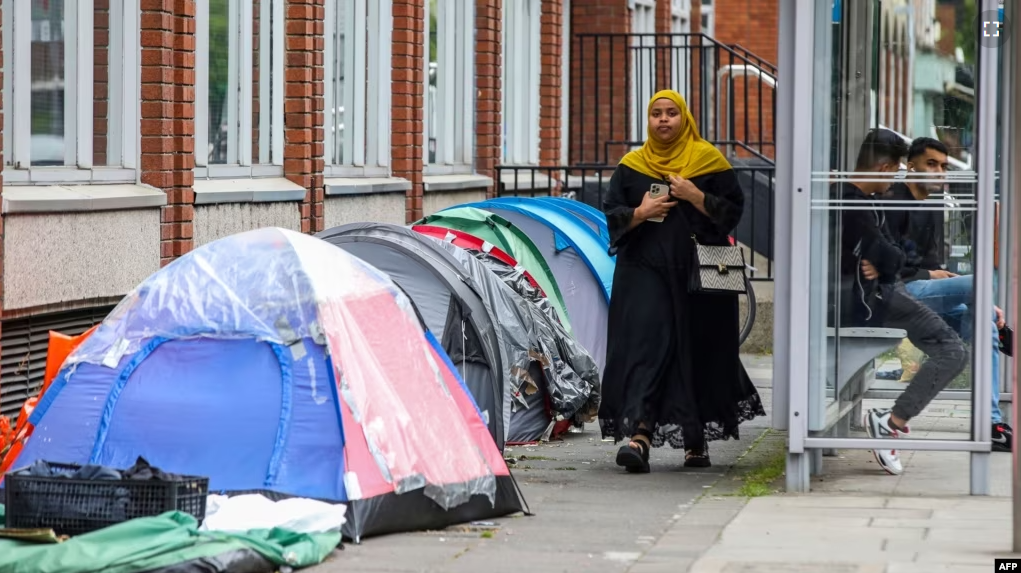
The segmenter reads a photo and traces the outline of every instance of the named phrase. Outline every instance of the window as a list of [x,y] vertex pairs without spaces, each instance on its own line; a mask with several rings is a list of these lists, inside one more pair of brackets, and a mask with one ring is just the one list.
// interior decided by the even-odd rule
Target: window
[[196,24],[196,106],[195,136],[196,176],[201,177],[282,176],[284,145],[283,137],[284,87],[284,0],[209,0],[197,3]]
[[689,79],[692,71],[691,62],[691,39],[683,34],[691,33],[691,0],[671,0],[671,33],[673,34],[671,42],[671,68],[670,72],[672,89],[683,95],[687,100],[691,100],[693,95],[689,93]]
[[4,183],[135,183],[137,179],[139,110],[138,83],[139,79],[138,0],[111,0],[104,2],[77,0],[20,0],[4,3],[3,19],[4,65],[5,80],[3,88],[6,122],[4,133]]
[[325,57],[325,103],[327,176],[358,176],[387,175],[390,153],[391,35],[392,27],[391,0],[349,0],[341,2],[326,2]]
[[538,164],[540,147],[540,101],[541,49],[540,39],[541,21],[541,0],[519,0],[515,2],[505,2],[503,6],[503,80],[502,84],[503,136],[503,162],[507,164]]
[[647,114],[647,102],[655,94],[656,58],[656,36],[655,0],[636,0],[632,14],[632,34],[643,34],[633,37],[631,53],[632,87],[632,101],[631,142],[643,142],[646,138]]
[[711,37],[714,36],[715,30],[715,22],[713,0],[701,0],[701,32]]
[[425,170],[426,174],[459,173],[471,172],[474,156],[474,110],[475,98],[474,45],[474,0],[429,0],[426,11],[425,75],[427,82],[425,93],[425,116],[424,120],[427,143],[424,153]]

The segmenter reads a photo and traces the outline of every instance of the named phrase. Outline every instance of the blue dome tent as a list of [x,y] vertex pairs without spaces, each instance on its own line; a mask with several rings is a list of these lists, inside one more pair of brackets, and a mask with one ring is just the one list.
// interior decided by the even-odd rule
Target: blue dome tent
[[535,200],[540,202],[549,203],[570,212],[584,221],[605,241],[608,249],[610,238],[606,218],[603,212],[585,203],[579,201],[558,197],[548,196],[546,197],[536,197]]
[[26,466],[37,460],[127,468],[140,456],[168,472],[210,477],[210,491],[261,491],[273,495],[306,497],[348,504],[345,535],[356,540],[366,535],[436,527],[520,511],[523,502],[477,408],[434,336],[423,330],[410,301],[381,271],[321,240],[288,230],[266,228],[227,237],[196,249],[151,276],[124,299],[95,332],[71,354],[30,419],[36,428],[14,467]]

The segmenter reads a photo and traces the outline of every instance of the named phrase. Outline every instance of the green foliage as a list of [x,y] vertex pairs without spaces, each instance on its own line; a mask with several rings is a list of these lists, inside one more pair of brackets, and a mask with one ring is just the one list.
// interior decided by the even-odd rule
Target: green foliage
[[978,9],[977,0],[963,0],[958,6],[956,27],[955,28],[955,46],[961,48],[964,54],[965,62],[972,65],[976,62],[977,35],[976,25],[979,14]]

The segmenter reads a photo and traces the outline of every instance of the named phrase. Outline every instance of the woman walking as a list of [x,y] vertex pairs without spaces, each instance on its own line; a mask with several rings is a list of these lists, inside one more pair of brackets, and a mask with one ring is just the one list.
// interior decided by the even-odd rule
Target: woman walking
[[[650,447],[669,446],[686,449],[685,467],[710,467],[708,442],[739,437],[739,423],[765,414],[758,394],[739,359],[739,309],[737,295],[690,293],[688,283],[693,267],[695,240],[701,245],[729,245],[729,235],[741,219],[744,195],[732,166],[716,148],[702,138],[681,95],[669,89],[654,95],[648,106],[648,137],[643,147],[627,154],[616,168],[603,206],[609,227],[612,253],[617,257],[609,314],[607,359],[599,417],[603,436],[630,441],[618,450],[616,462],[631,472],[648,473]],[[669,193],[655,197],[650,192],[653,185],[669,185]]]

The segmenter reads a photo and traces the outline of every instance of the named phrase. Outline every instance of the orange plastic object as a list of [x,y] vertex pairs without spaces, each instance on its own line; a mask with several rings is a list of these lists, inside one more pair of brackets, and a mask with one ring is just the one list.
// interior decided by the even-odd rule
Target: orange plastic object
[[96,325],[81,335],[75,336],[70,336],[54,331],[50,331],[47,352],[47,359],[43,385],[38,395],[29,398],[23,405],[18,417],[17,425],[11,430],[9,419],[0,416],[0,480],[8,471],[23,449],[24,444],[31,435],[34,428],[28,421],[39,401],[48,389],[52,381],[56,376],[67,357],[100,326]]

